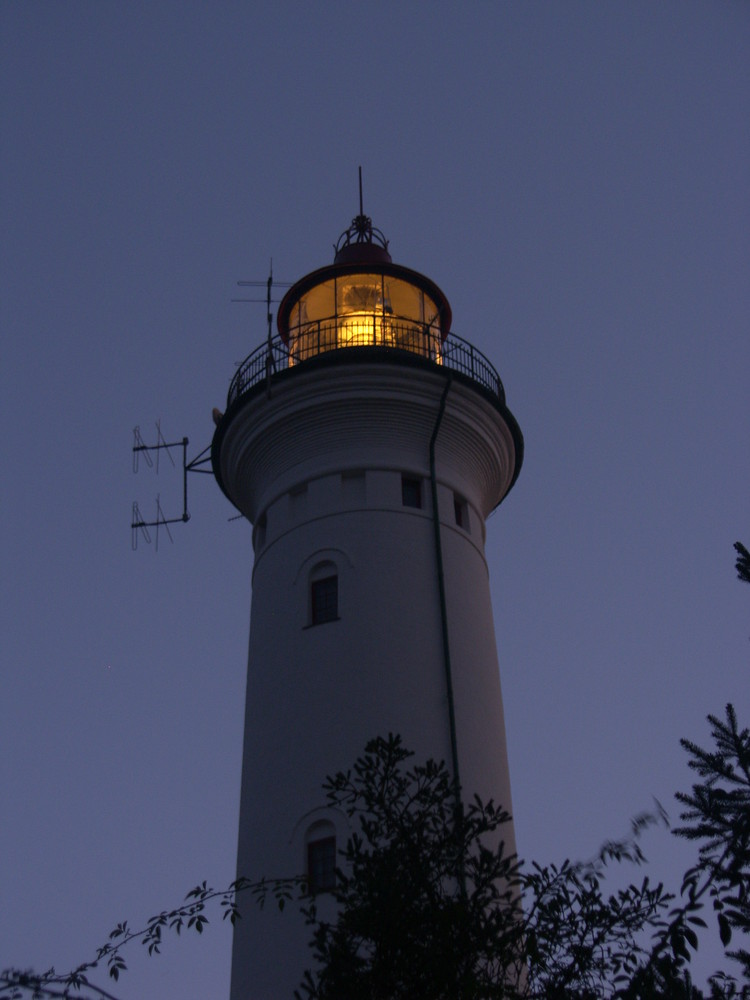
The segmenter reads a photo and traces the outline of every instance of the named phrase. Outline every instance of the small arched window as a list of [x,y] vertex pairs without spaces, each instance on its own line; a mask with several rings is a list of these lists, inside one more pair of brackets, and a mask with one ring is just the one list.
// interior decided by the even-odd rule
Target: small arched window
[[336,565],[331,560],[316,565],[309,575],[309,613],[308,620],[310,625],[318,625],[339,619],[339,604],[338,571]]
[[305,837],[305,869],[308,891],[312,894],[331,891],[335,888],[336,850],[336,838],[335,829],[332,823],[328,821],[320,821],[313,824],[307,831]]

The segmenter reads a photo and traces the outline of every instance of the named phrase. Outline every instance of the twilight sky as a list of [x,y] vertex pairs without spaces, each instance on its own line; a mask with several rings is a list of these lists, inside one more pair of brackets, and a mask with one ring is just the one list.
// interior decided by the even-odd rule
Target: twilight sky
[[[158,418],[167,441],[189,436],[191,458],[211,442],[213,405],[222,408],[234,367],[266,336],[263,306],[232,303],[240,279],[263,280],[272,256],[276,278],[289,282],[332,260],[332,244],[357,212],[357,165],[363,165],[365,210],[390,240],[393,260],[431,276],[452,302],[454,329],[494,361],[527,442],[524,468],[514,490],[489,521],[487,543],[506,714],[517,838],[521,856],[544,861],[587,856],[657,797],[676,819],[672,792],[691,783],[679,737],[706,742],[705,715],[733,700],[745,725],[750,721],[750,590],[734,580],[732,542],[750,543],[749,250],[750,7],[745,3],[449,3],[49,2],[6,0],[0,7],[0,315],[3,347],[2,670],[0,705],[0,965],[68,968],[89,957],[119,919],[136,925],[204,878],[221,885],[234,878],[251,575],[251,535],[208,476],[190,478],[190,524],[133,553],[129,527],[133,499],[151,516],[157,492],[167,515],[181,513],[181,475],[169,468],[132,475],[132,428],[153,442]],[[227,997],[231,934],[213,925],[200,939],[170,940],[161,958],[133,961],[118,993],[127,1000]],[[676,886],[691,853],[660,832],[646,841],[656,876]]]

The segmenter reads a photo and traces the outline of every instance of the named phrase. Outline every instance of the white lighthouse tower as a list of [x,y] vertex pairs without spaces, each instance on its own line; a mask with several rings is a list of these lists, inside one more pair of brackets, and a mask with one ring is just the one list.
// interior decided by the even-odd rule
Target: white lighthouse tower
[[[335,853],[348,836],[346,817],[327,806],[320,786],[326,775],[351,765],[370,738],[395,732],[421,758],[445,759],[464,789],[512,809],[499,671],[484,549],[485,520],[514,484],[522,462],[523,440],[494,367],[470,343],[450,333],[451,311],[444,293],[425,276],[393,263],[384,237],[362,213],[338,242],[334,262],[304,277],[288,291],[277,312],[278,335],[248,357],[232,380],[226,412],[219,421],[211,451],[218,485],[253,526],[254,563],[237,874],[253,878],[306,874],[313,889],[324,892],[332,877]],[[308,930],[297,912],[259,909],[247,899],[234,932],[231,1000],[287,1000],[309,964]]]

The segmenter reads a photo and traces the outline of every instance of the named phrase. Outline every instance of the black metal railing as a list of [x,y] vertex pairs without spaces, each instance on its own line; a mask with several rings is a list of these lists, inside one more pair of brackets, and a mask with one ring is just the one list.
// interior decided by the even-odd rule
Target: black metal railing
[[337,351],[376,347],[386,354],[392,352],[394,360],[405,352],[417,355],[434,364],[446,367],[465,376],[492,394],[500,403],[505,404],[504,389],[498,373],[486,357],[466,340],[452,333],[442,342],[436,326],[379,314],[358,315],[354,318],[347,317],[316,321],[291,330],[288,345],[277,336],[262,344],[241,363],[230,384],[228,398],[228,406],[259,383],[286,369],[294,367],[322,354]]

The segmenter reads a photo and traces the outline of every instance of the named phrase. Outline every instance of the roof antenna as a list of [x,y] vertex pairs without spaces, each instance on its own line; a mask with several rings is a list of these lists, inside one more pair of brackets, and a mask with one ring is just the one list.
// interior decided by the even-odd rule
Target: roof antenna
[[[168,525],[191,520],[188,508],[188,472],[196,472],[211,474],[210,469],[201,468],[210,462],[210,445],[191,461],[187,459],[188,438],[184,436],[181,441],[167,442],[161,432],[160,421],[156,421],[157,435],[156,444],[150,445],[145,444],[138,425],[134,428],[133,459],[133,471],[138,472],[139,457],[142,455],[147,465],[159,473],[159,453],[165,449],[173,467],[175,463],[170,450],[182,446],[183,458],[183,515],[167,518],[161,506],[159,494],[156,499],[156,520],[146,521],[141,512],[137,501],[133,501],[131,527],[132,535],[131,539],[133,550],[137,549],[139,534],[149,544],[151,540],[148,528],[152,527],[156,528],[156,543],[155,550],[158,551],[159,526],[163,525],[171,542],[172,536]],[[156,462],[152,459],[150,452],[156,452]]]
[[361,164],[358,169],[359,189],[359,213],[352,221],[351,225],[339,238],[334,247],[335,254],[333,263],[343,263],[355,260],[362,262],[362,247],[354,249],[357,245],[367,244],[369,248],[365,251],[368,255],[368,260],[383,260],[392,261],[388,252],[388,241],[380,230],[373,227],[371,218],[364,214],[363,200],[362,169]]

